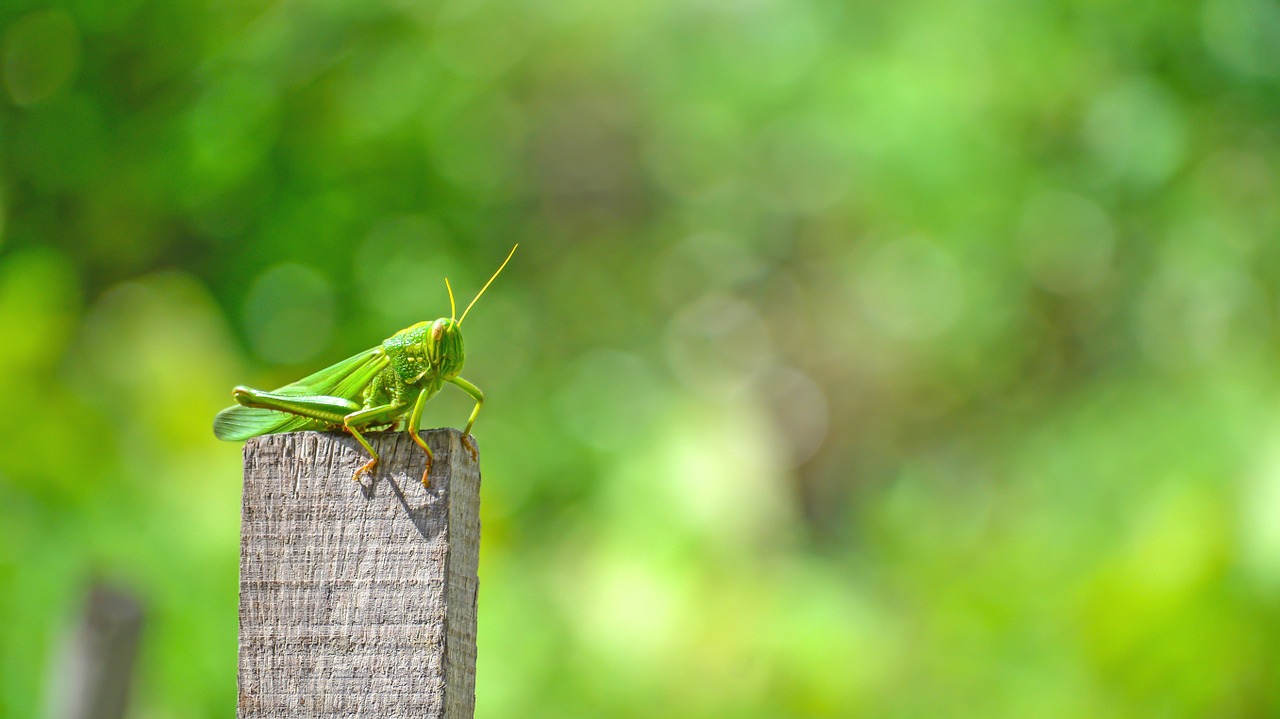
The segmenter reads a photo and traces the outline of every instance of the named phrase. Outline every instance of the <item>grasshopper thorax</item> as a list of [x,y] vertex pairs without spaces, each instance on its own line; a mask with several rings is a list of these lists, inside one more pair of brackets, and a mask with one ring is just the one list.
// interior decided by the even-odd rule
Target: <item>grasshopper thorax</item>
[[396,373],[407,383],[416,383],[429,374],[444,379],[449,379],[458,375],[464,365],[465,351],[463,339],[458,322],[450,318],[441,318],[431,322],[420,322],[397,333],[383,342],[383,349]]

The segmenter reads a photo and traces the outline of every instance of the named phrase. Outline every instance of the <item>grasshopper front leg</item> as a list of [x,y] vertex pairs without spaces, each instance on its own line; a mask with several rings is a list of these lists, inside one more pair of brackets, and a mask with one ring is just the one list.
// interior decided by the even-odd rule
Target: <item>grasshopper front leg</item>
[[456,385],[476,400],[476,404],[471,414],[468,422],[463,432],[463,442],[472,456],[473,461],[478,460],[478,452],[470,438],[470,433],[473,425],[484,402],[484,394],[478,387],[458,375],[447,380]]
[[420,437],[419,430],[422,416],[426,402],[432,393],[423,388],[418,395],[410,415],[407,431],[413,439],[425,452],[427,456],[426,466],[422,478],[423,487],[429,486],[429,476],[433,461],[433,452],[427,443]]

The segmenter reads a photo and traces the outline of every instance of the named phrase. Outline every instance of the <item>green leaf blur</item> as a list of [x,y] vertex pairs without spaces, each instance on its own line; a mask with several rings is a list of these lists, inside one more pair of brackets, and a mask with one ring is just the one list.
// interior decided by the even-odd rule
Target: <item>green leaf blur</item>
[[[1280,393],[1276,373],[1280,267],[1280,7],[1274,0],[840,3],[827,0],[547,2],[7,0],[0,8],[0,390],[0,717],[40,717],[59,653],[94,576],[132,586],[148,608],[132,716],[221,719],[235,710],[240,447],[214,440],[209,423],[236,383],[276,387],[370,346],[409,324],[447,314],[446,275],[465,303],[516,241],[522,249],[467,320],[468,376],[489,396],[475,429],[484,459],[478,717],[1000,717],[1275,716],[1280,708]],[[427,407],[427,426],[464,425],[469,400],[449,389]]]

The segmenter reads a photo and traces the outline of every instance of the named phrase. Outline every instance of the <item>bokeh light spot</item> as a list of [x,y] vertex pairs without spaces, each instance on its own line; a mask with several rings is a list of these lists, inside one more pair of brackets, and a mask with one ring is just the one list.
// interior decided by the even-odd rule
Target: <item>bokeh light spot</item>
[[313,268],[287,262],[268,269],[255,280],[244,303],[245,326],[255,352],[264,359],[276,363],[299,363],[315,357],[331,340],[334,317],[334,301],[332,289],[328,279]]
[[769,407],[773,412],[778,434],[785,439],[790,448],[789,459],[793,467],[802,464],[814,455],[826,439],[829,421],[829,410],[826,395],[822,388],[804,373],[791,368],[778,367],[767,370],[760,375],[753,393],[766,399]]
[[680,611],[686,606],[679,597],[678,586],[659,571],[619,557],[604,557],[593,566],[583,589],[589,599],[579,605],[587,610],[573,615],[586,640],[613,659],[629,664],[646,659],[656,660],[670,651],[672,644],[678,640],[681,623]]
[[1141,187],[1152,186],[1164,181],[1183,161],[1187,139],[1186,119],[1175,98],[1163,87],[1150,80],[1139,78],[1123,82],[1102,93],[1088,112],[1083,130],[1085,142],[1093,152],[1097,163],[1110,177],[1129,181]]
[[659,411],[663,383],[642,359],[632,354],[609,350],[598,350],[582,357],[576,364],[556,397],[556,409],[569,434],[588,445],[604,450],[622,449],[644,433]]
[[762,139],[762,169],[760,182],[767,199],[782,209],[810,213],[823,211],[835,204],[847,194],[853,178],[853,172],[844,154],[848,143],[847,132],[834,119],[818,116],[800,116],[775,125]]
[[965,304],[965,288],[960,266],[952,254],[937,243],[923,238],[908,238],[888,242],[875,248],[856,273],[856,292],[862,310],[871,322],[884,333],[902,339],[918,340],[934,336],[950,328],[962,314]]
[[1253,348],[1257,338],[1266,336],[1271,324],[1266,295],[1253,279],[1237,268],[1227,266],[1190,268],[1174,260],[1166,260],[1165,265],[1150,281],[1137,307],[1138,335],[1144,353],[1153,364],[1164,367],[1186,367],[1230,355],[1237,355],[1247,348]]
[[709,102],[674,108],[667,113],[658,127],[651,129],[646,156],[653,178],[667,191],[684,200],[707,200],[731,192],[740,182],[742,170],[750,151],[750,142],[739,118],[727,106]]
[[1205,44],[1217,60],[1238,73],[1257,76],[1273,76],[1280,72],[1280,5],[1268,0],[1209,0],[1202,4],[1202,27]]
[[[60,356],[64,348],[75,320],[74,313],[79,302],[79,288],[74,266],[64,254],[51,248],[32,248],[8,253],[0,265],[0,335],[6,339],[0,345],[0,369],[7,370],[8,381],[28,385],[28,369],[43,359]],[[0,379],[0,388],[8,384]]]
[[208,85],[186,117],[191,145],[191,167],[200,195],[237,183],[254,169],[261,160],[277,133],[277,97],[265,78],[248,73],[224,75],[217,83]]
[[28,106],[49,99],[71,81],[79,65],[80,41],[76,26],[70,15],[59,9],[49,9],[31,13],[13,24],[4,36],[3,81],[10,96],[17,105]]
[[439,69],[428,51],[420,42],[408,41],[389,43],[381,39],[352,54],[352,60],[339,87],[339,101],[354,134],[363,138],[383,133],[412,117],[431,96],[427,91]]
[[720,294],[710,294],[694,302],[677,313],[669,324],[666,335],[666,352],[669,365],[686,386],[700,392],[714,394],[739,387],[749,378],[772,364],[774,350],[769,331],[758,311],[751,304]]
[[1103,281],[1109,271],[1113,248],[1114,230],[1107,215],[1097,204],[1082,196],[1048,190],[1034,196],[1024,210],[1018,233],[1024,260],[1031,274],[1043,288],[1061,294],[1071,294],[1089,291]]
[[525,142],[525,128],[518,108],[499,99],[490,98],[469,104],[435,118],[428,128],[427,135],[433,166],[445,178],[466,190],[490,194],[507,189],[516,180],[515,163]]
[[1271,592],[1280,591],[1280,521],[1276,521],[1280,514],[1280,437],[1273,436],[1270,442],[1263,450],[1258,465],[1242,485],[1238,508],[1241,560],[1244,568],[1254,581]]
[[470,299],[465,296],[470,284],[470,274],[456,264],[451,253],[445,250],[451,243],[450,237],[439,224],[427,217],[411,215],[387,218],[377,224],[355,252],[355,275],[361,289],[360,298],[390,325],[401,327],[448,314],[448,297],[444,282],[445,276],[450,278],[459,304],[457,311],[461,313]]
[[528,35],[537,24],[523,21],[522,5],[491,3],[484,0],[449,0],[438,6],[432,45],[437,53],[450,69],[463,76],[478,78],[489,78],[499,75],[515,64],[526,51],[531,39]]

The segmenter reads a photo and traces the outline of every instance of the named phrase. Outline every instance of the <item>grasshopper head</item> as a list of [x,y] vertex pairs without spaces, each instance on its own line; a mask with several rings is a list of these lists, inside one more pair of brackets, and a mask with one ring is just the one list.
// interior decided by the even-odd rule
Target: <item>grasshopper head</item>
[[463,338],[460,328],[460,323],[450,318],[440,318],[431,323],[423,339],[424,353],[432,366],[436,368],[438,373],[445,378],[456,377],[462,369],[465,359],[465,350]]
[[471,308],[509,261],[516,248],[514,246],[506,259],[463,312],[462,316],[456,319],[456,307],[451,287],[446,277],[445,282],[449,295],[452,317],[438,319],[430,323],[422,322],[398,333],[383,344],[396,372],[407,382],[417,382],[429,374],[447,380],[458,376],[465,362],[465,349],[460,327]]

